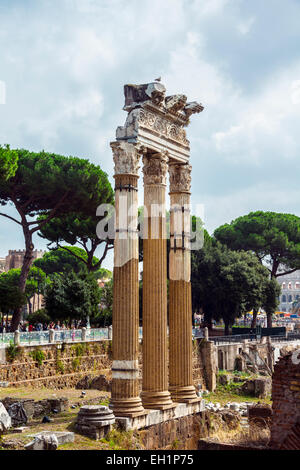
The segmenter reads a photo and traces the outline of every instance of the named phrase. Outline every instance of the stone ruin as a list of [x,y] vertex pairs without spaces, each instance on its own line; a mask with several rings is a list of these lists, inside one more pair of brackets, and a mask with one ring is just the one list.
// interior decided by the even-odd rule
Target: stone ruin
[[300,450],[300,349],[296,349],[279,358],[281,359],[275,364],[272,385],[272,407],[273,413],[271,429],[271,437],[269,446],[273,449],[284,450]]
[[[196,102],[187,102],[187,97],[182,94],[166,96],[166,87],[157,81],[140,85],[124,85],[125,105],[123,109],[128,113],[125,125],[117,128],[115,141],[111,143],[114,162],[116,225],[114,248],[113,352],[111,405],[116,416],[132,418],[146,414],[148,409],[165,410],[176,407],[176,403],[191,403],[199,401],[193,384],[192,361],[192,315],[190,269],[190,203],[191,169],[189,162],[190,149],[185,130],[192,115],[203,111],[203,106]],[[142,392],[140,397],[138,362],[139,293],[138,212],[138,173],[140,158],[143,163],[144,187],[143,278],[143,365]],[[166,183],[168,170],[170,186],[170,244],[169,267],[169,349],[167,338],[167,251],[166,228]]]
[[75,426],[76,431],[80,434],[86,435],[91,438],[97,440],[105,437],[112,428],[112,426],[115,422],[115,418],[113,413],[108,407],[99,405],[85,405],[80,408]]

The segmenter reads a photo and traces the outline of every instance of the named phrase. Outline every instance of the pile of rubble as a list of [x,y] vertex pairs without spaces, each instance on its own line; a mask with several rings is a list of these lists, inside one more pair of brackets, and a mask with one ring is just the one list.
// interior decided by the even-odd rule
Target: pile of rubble
[[214,403],[204,400],[205,406],[205,410],[210,411],[216,412],[229,410],[234,411],[238,413],[243,417],[247,417],[248,415],[248,409],[252,407],[253,406],[253,402],[239,402],[241,403],[233,402],[229,402],[222,406],[220,403]]

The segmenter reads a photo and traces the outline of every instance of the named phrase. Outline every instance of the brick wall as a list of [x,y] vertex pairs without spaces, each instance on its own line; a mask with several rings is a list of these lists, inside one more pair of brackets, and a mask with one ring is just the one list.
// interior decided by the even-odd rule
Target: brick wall
[[272,385],[273,417],[272,421],[270,447],[276,449],[288,450],[292,449],[296,450],[300,450],[300,363],[296,364],[295,358],[292,351],[282,357],[274,367],[274,371]]

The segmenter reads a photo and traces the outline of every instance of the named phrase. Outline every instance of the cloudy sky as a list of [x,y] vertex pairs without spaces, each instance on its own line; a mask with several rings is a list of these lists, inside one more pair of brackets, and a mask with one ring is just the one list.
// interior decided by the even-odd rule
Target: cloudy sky
[[[109,142],[114,139],[116,127],[125,122],[123,87],[124,83],[146,83],[161,75],[168,94],[185,93],[189,101],[199,100],[206,109],[199,115],[194,115],[187,134],[191,144],[191,163],[193,167],[192,204],[204,204],[205,226],[210,233],[218,226],[250,211],[262,209],[300,214],[300,118],[300,0],[101,0],[0,0],[0,103],[0,124],[0,143],[37,151],[44,149],[51,152],[88,158],[107,172],[112,183],[113,166]],[[6,256],[8,249],[24,248],[22,233],[16,223],[0,218],[0,256]],[[45,247],[40,239],[35,237],[35,247]]]

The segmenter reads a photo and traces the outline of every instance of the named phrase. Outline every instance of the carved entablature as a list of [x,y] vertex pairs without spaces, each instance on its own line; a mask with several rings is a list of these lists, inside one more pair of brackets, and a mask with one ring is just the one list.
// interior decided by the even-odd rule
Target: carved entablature
[[169,172],[170,192],[178,192],[182,193],[183,192],[190,193],[191,185],[191,172],[192,168],[191,165],[185,164],[170,164],[169,167]]
[[189,123],[189,119],[192,114],[201,112],[204,109],[202,105],[195,102],[191,102],[187,103],[187,97],[182,94],[169,96],[165,96],[166,90],[163,84],[159,82],[155,82],[141,85],[125,85],[124,89],[125,97],[125,104],[124,108],[128,113],[125,125],[117,128],[116,137],[118,141],[127,141],[134,144],[140,143],[152,151],[160,152],[167,150],[171,159],[181,162],[187,162],[189,158],[189,142],[186,136],[185,128]]
[[163,152],[160,154],[148,155],[144,155],[143,160],[144,185],[155,185],[159,184],[166,185],[167,172],[168,168],[168,157],[167,152]]
[[116,141],[110,143],[113,153],[113,158],[115,166],[114,171],[115,175],[129,174],[130,175],[138,175],[139,165],[140,151],[139,147],[125,141]]

